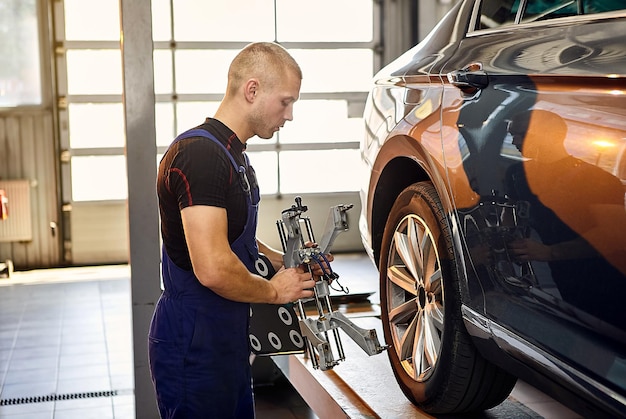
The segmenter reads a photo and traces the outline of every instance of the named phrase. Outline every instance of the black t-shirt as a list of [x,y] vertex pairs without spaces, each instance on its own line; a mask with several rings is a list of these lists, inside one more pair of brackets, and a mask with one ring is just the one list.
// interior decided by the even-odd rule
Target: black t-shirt
[[[228,220],[228,238],[231,245],[242,232],[247,220],[247,198],[232,163],[221,147],[210,139],[202,137],[191,137],[177,142],[170,147],[163,157],[159,165],[157,181],[157,189],[161,222],[161,231],[163,242],[169,257],[179,267],[186,270],[193,269],[185,239],[180,211],[188,206],[203,205],[226,208]],[[218,120],[207,118],[205,123],[196,128],[204,129],[214,135],[229,151],[238,165],[247,167],[244,156],[245,144],[240,141],[235,133]],[[253,170],[246,168],[251,185],[257,185]]]

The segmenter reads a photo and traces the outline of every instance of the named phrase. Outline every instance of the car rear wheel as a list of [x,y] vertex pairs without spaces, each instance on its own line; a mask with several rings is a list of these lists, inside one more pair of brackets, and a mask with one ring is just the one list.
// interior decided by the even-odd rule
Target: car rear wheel
[[451,235],[440,201],[432,184],[428,182],[419,182],[405,189],[397,198],[388,217],[382,242],[380,262],[380,284],[383,328],[391,365],[399,385],[408,399],[428,413],[457,413],[484,410],[499,404],[508,396],[516,381],[514,377],[486,361],[475,349],[464,327],[460,307],[460,285],[454,258]]

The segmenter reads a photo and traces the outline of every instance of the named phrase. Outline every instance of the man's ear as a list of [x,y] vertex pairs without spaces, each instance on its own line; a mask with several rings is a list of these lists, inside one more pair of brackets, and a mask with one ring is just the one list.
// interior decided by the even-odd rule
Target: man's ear
[[248,102],[254,102],[254,101],[256,97],[259,84],[258,80],[254,78],[252,78],[247,81],[244,86],[244,94]]

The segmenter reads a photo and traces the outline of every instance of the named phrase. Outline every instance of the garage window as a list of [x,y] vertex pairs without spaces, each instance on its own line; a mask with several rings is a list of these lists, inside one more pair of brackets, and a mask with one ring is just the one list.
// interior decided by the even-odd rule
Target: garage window
[[[260,178],[263,194],[351,191],[359,190],[358,163],[362,111],[375,67],[374,1],[352,0],[321,0],[314,2],[298,0],[233,0],[226,2],[201,2],[194,0],[152,0],[157,138],[158,153],[162,154],[176,135],[203,122],[206,117],[214,114],[226,86],[228,66],[237,52],[251,41],[277,41],[290,51],[302,68],[304,75],[300,99],[294,107],[294,119],[270,140],[252,139],[248,144],[248,152]],[[93,3],[80,0],[63,0],[57,8],[57,19],[65,21],[65,31],[56,42],[64,46],[64,55],[59,57],[61,119],[69,119],[61,136],[62,146],[70,151],[72,195],[63,197],[66,202],[126,199],[126,175],[111,177],[109,167],[124,167],[124,134],[123,130],[121,56],[119,46],[119,0],[103,0]],[[342,174],[342,181],[300,182],[304,167],[320,178],[325,178],[327,173]],[[98,177],[117,184],[104,188],[93,188],[89,186]]]
[[19,106],[40,105],[42,101],[39,36],[37,20],[37,5],[35,0],[0,0],[0,107],[10,108]]

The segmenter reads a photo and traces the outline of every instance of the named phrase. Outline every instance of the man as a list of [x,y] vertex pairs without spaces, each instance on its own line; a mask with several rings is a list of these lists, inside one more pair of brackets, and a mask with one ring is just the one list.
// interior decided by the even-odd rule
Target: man
[[[156,306],[149,334],[150,367],[162,418],[253,418],[254,412],[248,342],[249,303],[266,303],[281,304],[313,296],[314,279],[302,269],[282,269],[282,255],[256,239],[257,208],[259,196],[256,178],[244,152],[247,140],[254,136],[269,139],[292,117],[294,102],[298,99],[302,76],[299,66],[283,47],[273,43],[253,43],[244,48],[234,59],[229,69],[227,91],[213,119],[208,117],[204,124],[178,137],[160,162],[157,182],[163,243],[162,268],[164,291]],[[277,273],[269,282],[253,273],[259,250],[269,258]]]

